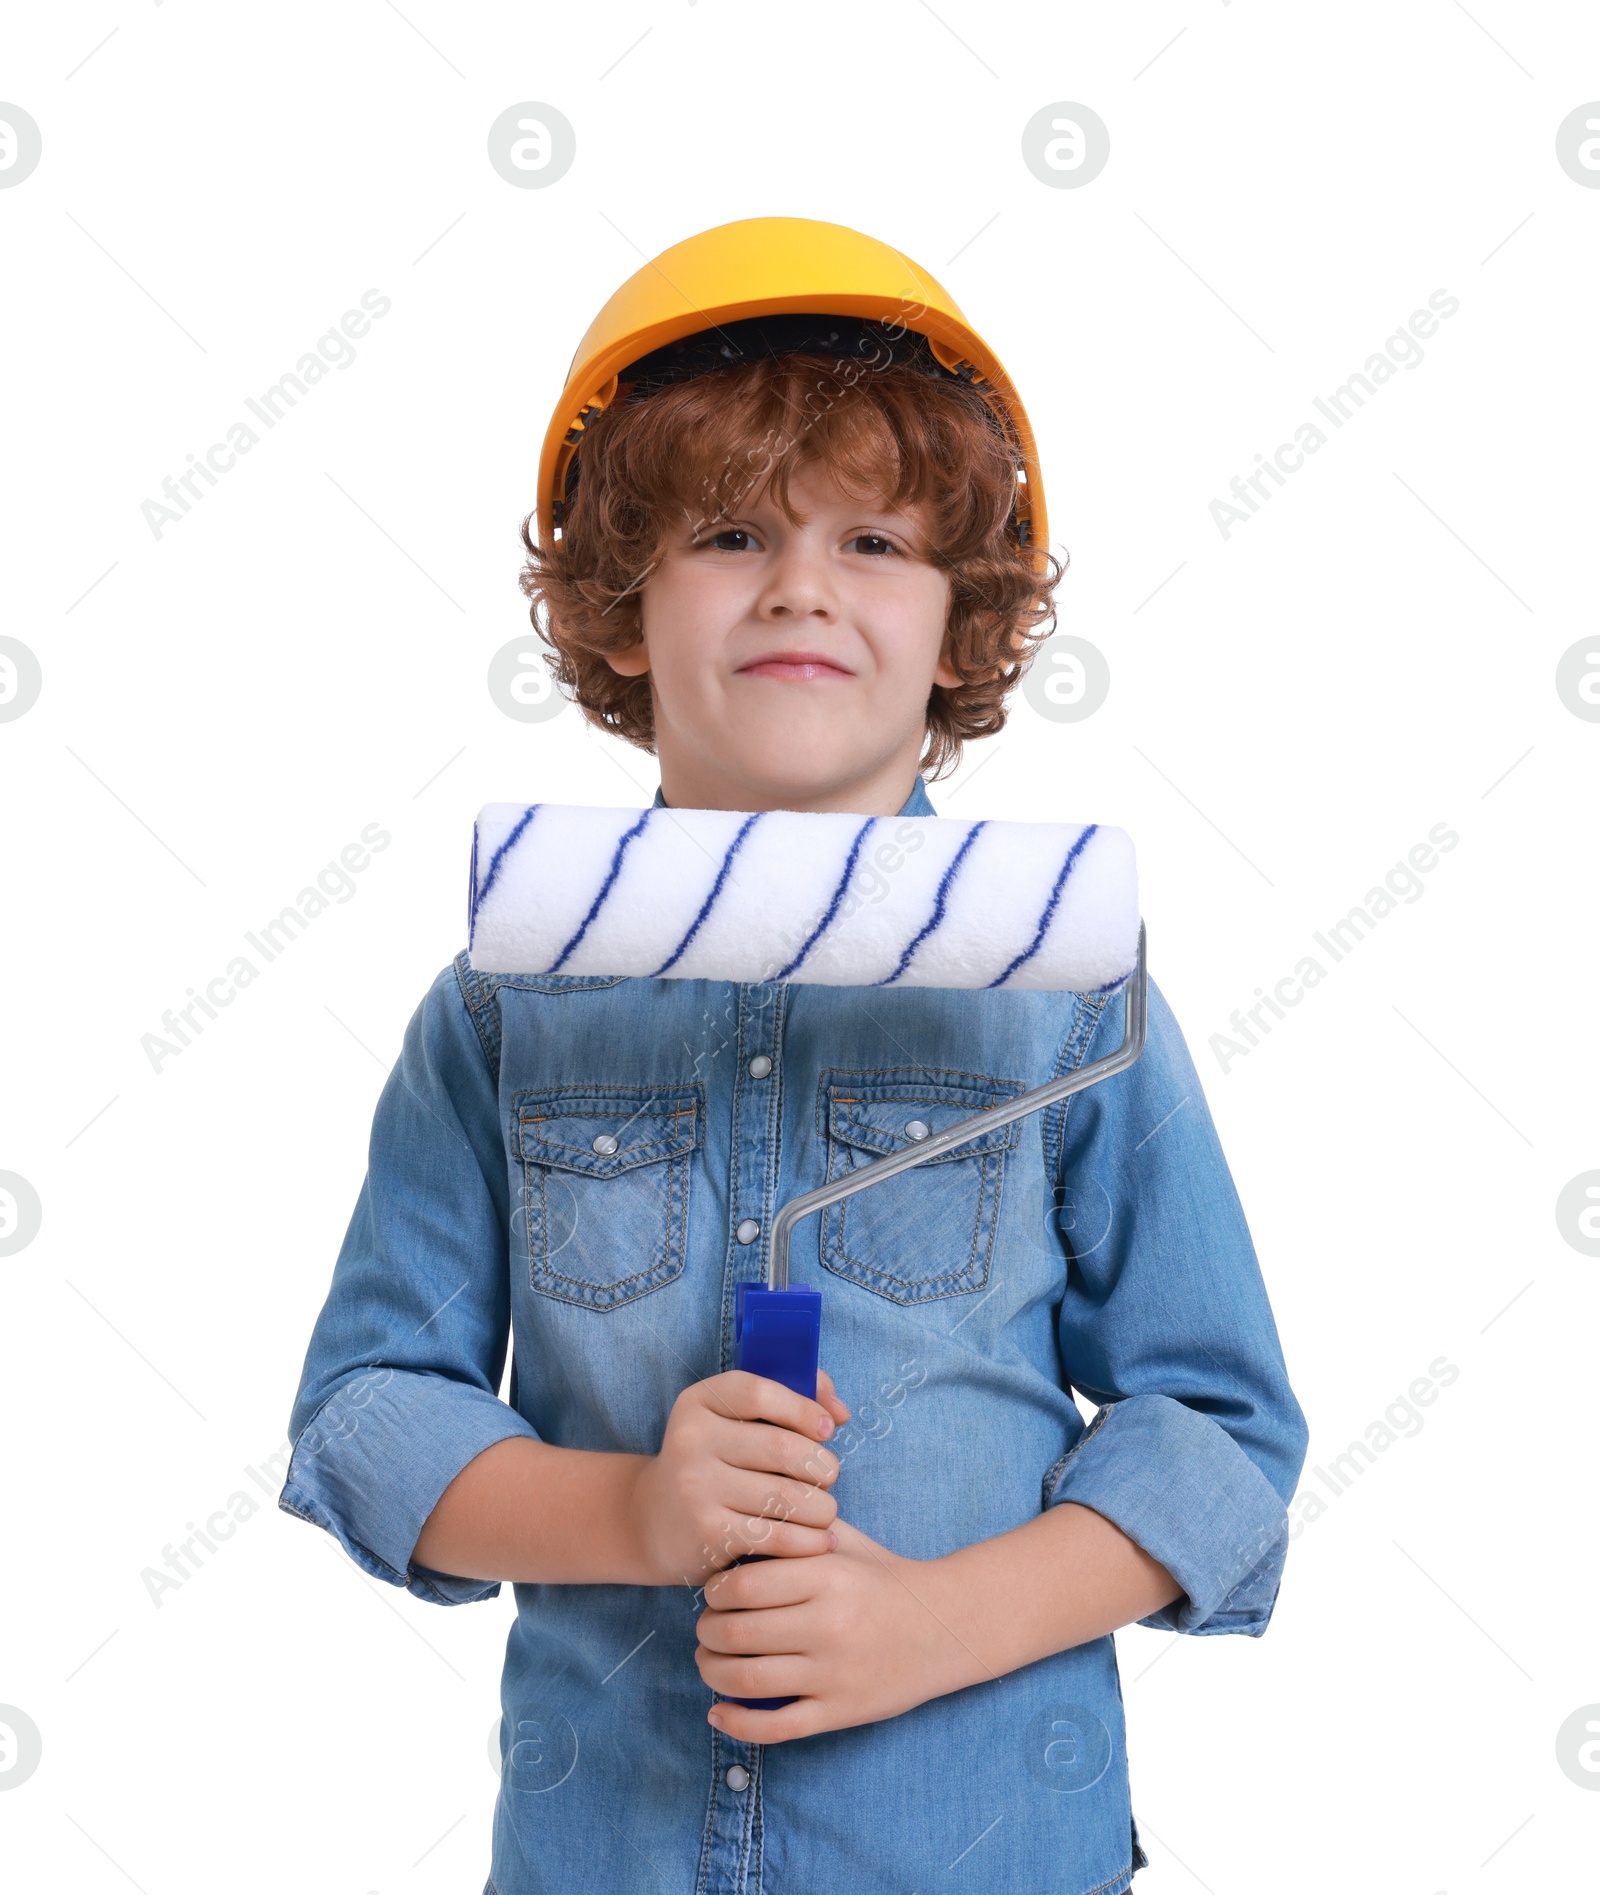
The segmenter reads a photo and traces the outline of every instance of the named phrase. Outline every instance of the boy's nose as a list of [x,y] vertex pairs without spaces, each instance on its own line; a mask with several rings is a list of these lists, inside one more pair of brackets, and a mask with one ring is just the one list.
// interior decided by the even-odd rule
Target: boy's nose
[[770,566],[758,603],[758,616],[764,619],[800,618],[817,616],[826,620],[837,616],[839,598],[825,559],[808,547],[790,545]]

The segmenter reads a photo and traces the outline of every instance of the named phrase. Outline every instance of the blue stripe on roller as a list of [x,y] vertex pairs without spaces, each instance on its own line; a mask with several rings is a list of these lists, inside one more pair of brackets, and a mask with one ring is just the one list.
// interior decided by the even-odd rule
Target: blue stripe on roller
[[917,948],[928,935],[939,926],[945,915],[947,893],[961,863],[979,832],[989,819],[980,819],[971,828],[941,878],[932,915],[902,953],[898,964],[891,974],[875,984],[882,985],[891,984],[904,972]]
[[632,840],[641,833],[654,813],[654,808],[647,808],[641,814],[639,819],[618,841],[605,879],[582,923],[546,972],[555,972],[576,948],[606,900],[618,876],[624,854]]
[[1001,985],[1017,968],[1033,956],[1041,945],[1068,877],[1084,846],[1097,829],[1098,824],[1089,824],[1070,849],[1060,870],[1030,945],[1015,957],[996,979],[987,984],[991,987]]
[[771,978],[776,981],[785,981],[804,960],[817,940],[830,924],[838,908],[849,880],[854,871],[855,864],[864,839],[877,818],[869,817],[854,838],[844,870],[828,908],[822,919],[791,962]]
[[717,900],[729,871],[732,860],[749,832],[763,812],[755,812],[747,817],[727,851],[713,885],[692,924],[674,951],[653,973],[652,978],[661,976],[683,955]]
[[469,953],[472,945],[475,919],[479,841],[477,824],[475,822],[469,874],[468,939]]
[[[482,888],[474,890],[469,911],[469,945],[475,934],[476,916],[498,877],[504,858],[517,842],[541,805],[535,804],[526,809],[504,841],[497,848],[492,858]],[[473,861],[474,876],[476,871],[477,849],[477,835],[475,826]]]

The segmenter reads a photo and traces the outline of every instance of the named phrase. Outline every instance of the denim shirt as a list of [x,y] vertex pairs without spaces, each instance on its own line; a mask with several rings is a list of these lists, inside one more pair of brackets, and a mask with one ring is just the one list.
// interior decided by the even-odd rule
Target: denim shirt
[[[785,1199],[904,1145],[909,1120],[934,1129],[1107,1054],[1122,1040],[1125,990],[1099,995],[475,973],[462,952],[423,996],[375,1111],[367,1173],[303,1365],[282,1508],[331,1532],[363,1570],[441,1606],[494,1598],[500,1585],[425,1569],[411,1552],[444,1487],[481,1450],[513,1434],[585,1450],[654,1454],[681,1389],[733,1366],[734,1285],[764,1278],[766,1227]],[[1146,1047],[1130,1069],[812,1216],[795,1229],[792,1278],[822,1286],[822,1359],[853,1417],[833,1438],[840,1515],[902,1556],[934,1560],[1070,1500],[1100,1512],[1168,1568],[1184,1596],[1141,1623],[1194,1634],[1262,1633],[1278,1595],[1290,1498],[1308,1441],[1243,1213],[1179,1025],[1150,979]],[[501,1774],[486,1895],[654,1888],[690,1895],[1115,1894],[1145,1862],[1132,1817],[1121,1689],[1110,1635],[868,1724],[763,1747],[715,1731],[694,1656],[702,1594],[685,1586],[519,1584],[502,1679]],[[934,815],[920,777],[901,815]],[[509,1402],[498,1394],[510,1344]]]

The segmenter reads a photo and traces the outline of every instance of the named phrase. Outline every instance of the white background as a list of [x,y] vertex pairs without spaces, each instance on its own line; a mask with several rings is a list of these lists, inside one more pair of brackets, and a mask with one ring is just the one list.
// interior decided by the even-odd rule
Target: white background
[[[578,335],[641,260],[713,223],[776,212],[843,221],[890,240],[943,280],[1014,374],[1039,434],[1054,543],[1071,551],[1060,625],[1106,655],[1113,686],[1092,718],[1059,724],[1017,698],[1010,727],[930,792],[940,814],[1116,822],[1137,841],[1152,968],[1185,1030],[1245,1206],[1313,1438],[1305,1485],[1441,1355],[1460,1376],[1298,1539],[1264,1640],[1120,1634],[1145,1895],[1554,1890],[1592,1873],[1600,1802],[1558,1767],[1557,1729],[1600,1694],[1594,1611],[1595,1259],[1562,1237],[1557,1195],[1600,1161],[1595,1099],[1595,791],[1600,732],[1557,695],[1558,658],[1594,632],[1599,201],[1555,162],[1556,126],[1600,91],[1600,16],[1578,5],[1181,3],[1068,9],[893,0],[869,9],[689,5],[123,4],[24,9],[9,22],[0,91],[43,127],[39,169],[0,199],[6,382],[4,632],[38,656],[43,695],[0,732],[5,907],[0,1164],[39,1193],[41,1233],[0,1263],[4,1403],[0,1695],[42,1731],[43,1763],[0,1800],[6,1884],[22,1890],[478,1891],[486,1874],[499,1663],[513,1599],[446,1612],[373,1582],[247,1479],[280,1448],[306,1342],[361,1180],[372,1109],[410,1012],[463,939],[471,819],[487,800],[648,803],[654,760],[563,713],[535,726],[502,715],[485,688],[490,657],[527,627],[516,578],[541,437]],[[154,1072],[140,1042],[371,822],[394,842],[205,1034]],[[393,302],[356,351],[158,540],[140,510],[373,287]],[[1272,1033],[1223,1071],[1211,1040],[1441,821],[1460,844]],[[1208,511],[1442,288],[1460,309],[1321,451],[1225,540]],[[550,189],[515,190],[486,161],[488,125],[519,100],[551,102],[577,129],[577,161]],[[1110,126],[1111,162],[1083,189],[1049,189],[1021,162],[1022,125],[1059,100],[1089,104]],[[154,1605],[140,1574],[240,1489],[263,1503],[202,1570]]]

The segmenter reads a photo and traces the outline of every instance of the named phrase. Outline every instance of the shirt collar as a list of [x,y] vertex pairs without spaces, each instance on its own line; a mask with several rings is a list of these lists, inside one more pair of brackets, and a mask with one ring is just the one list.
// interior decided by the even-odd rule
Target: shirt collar
[[[918,773],[911,792],[898,814],[902,816],[935,816],[936,812],[927,795],[923,779]],[[653,807],[667,807],[659,785],[653,800]]]
[[924,781],[919,773],[915,779],[912,791],[906,802],[898,813],[902,816],[935,816],[936,812],[927,795]]

